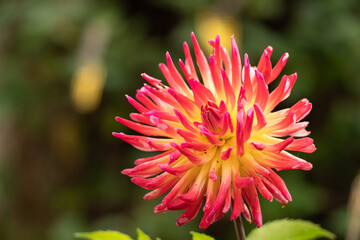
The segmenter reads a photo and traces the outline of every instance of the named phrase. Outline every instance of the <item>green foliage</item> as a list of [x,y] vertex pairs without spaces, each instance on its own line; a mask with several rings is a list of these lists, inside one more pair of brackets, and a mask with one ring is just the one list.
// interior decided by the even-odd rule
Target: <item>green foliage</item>
[[[92,240],[131,240],[133,239],[129,236],[120,232],[107,230],[108,231],[100,231],[85,233],[77,233],[76,232],[75,237],[80,238],[86,238]],[[137,229],[137,233],[138,235],[137,240],[151,240],[151,238],[149,236],[139,229]],[[156,240],[160,240],[160,238],[156,238]]]
[[137,240],[151,240],[151,238],[146,234],[138,228],[137,231],[138,236]]
[[[86,238],[90,240],[131,240],[133,239],[129,236],[125,234],[116,231],[112,231],[108,230],[109,231],[100,231],[85,233],[77,233],[76,232],[75,237],[80,238]],[[193,237],[193,240],[215,240],[215,239],[207,235],[195,232],[191,231],[193,232],[190,232]],[[139,229],[137,229],[137,232],[138,236],[137,240],[152,240],[149,236]],[[161,240],[160,238],[156,238],[156,240]]]
[[[249,240],[312,240],[320,238],[335,239],[335,235],[328,231],[313,223],[307,221],[299,220],[293,220],[283,219],[270,222],[264,225],[260,228],[252,231],[247,238]],[[87,233],[76,233],[74,237],[82,238],[86,238],[92,240],[132,240],[131,236],[115,231],[111,231],[99,231]],[[204,234],[191,231],[192,240],[215,240],[214,238]],[[139,229],[137,229],[138,236],[137,240],[151,240],[151,238],[146,234]],[[156,240],[160,240],[158,237]]]
[[[76,232],[75,237],[80,238],[84,238],[92,240],[131,240],[133,239],[129,236],[120,232],[107,230],[108,231],[99,231],[84,233],[77,233]],[[144,238],[143,238],[144,240],[146,239]]]
[[247,240],[307,240],[311,240],[320,238],[335,239],[335,235],[328,231],[323,229],[319,226],[313,223],[307,221],[299,220],[293,220],[284,219],[280,220],[276,220],[268,223],[264,225],[260,228],[254,230],[248,235]]
[[193,238],[193,240],[215,240],[215,239],[205,234],[203,234],[191,231],[190,233],[192,234]]

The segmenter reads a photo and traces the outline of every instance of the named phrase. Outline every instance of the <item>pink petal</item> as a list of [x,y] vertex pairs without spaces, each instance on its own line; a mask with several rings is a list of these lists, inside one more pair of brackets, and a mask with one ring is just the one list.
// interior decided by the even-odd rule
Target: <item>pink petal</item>
[[233,147],[231,145],[230,147],[225,150],[224,150],[220,153],[220,157],[222,160],[226,160],[229,159],[231,151],[232,151]]
[[199,81],[198,78],[194,65],[191,55],[189,47],[187,43],[185,41],[183,44],[183,47],[185,55],[185,62],[186,66],[188,66],[190,70],[191,76],[193,78],[198,81]]
[[257,90],[255,102],[257,103],[262,110],[265,110],[266,105],[268,101],[269,94],[267,85],[266,84],[263,76],[259,71],[255,70],[255,74],[257,81]]
[[189,83],[191,88],[193,92],[194,98],[196,103],[199,107],[202,105],[206,104],[208,100],[214,101],[214,102],[216,101],[214,96],[210,90],[200,83],[200,82],[193,79],[189,79]]
[[213,84],[210,80],[212,79],[210,69],[206,58],[197,41],[194,33],[192,33],[191,36],[194,48],[197,64],[203,80],[206,87],[212,90],[213,90]]
[[237,114],[237,118],[236,133],[237,155],[242,156],[244,153],[244,134],[243,128],[244,120],[244,110],[242,107]]
[[114,118],[120,123],[142,134],[149,136],[160,136],[169,137],[169,134],[166,133],[155,127],[148,126],[130,121],[119,117]]
[[270,83],[277,78],[284,67],[289,57],[289,55],[288,53],[284,53],[283,55],[275,66],[272,70],[270,81],[269,83],[268,81],[268,85]]
[[232,81],[232,85],[235,93],[238,93],[239,90],[241,85],[241,75],[242,71],[240,55],[239,52],[234,36],[232,36],[231,41],[231,63]]

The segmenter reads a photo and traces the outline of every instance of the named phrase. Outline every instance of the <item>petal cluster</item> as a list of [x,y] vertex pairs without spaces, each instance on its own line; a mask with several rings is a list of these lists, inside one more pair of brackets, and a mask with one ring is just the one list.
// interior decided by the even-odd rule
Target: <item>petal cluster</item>
[[273,91],[269,92],[268,85],[280,75],[289,55],[285,53],[273,68],[270,58],[273,50],[270,46],[265,49],[257,65],[251,66],[245,53],[243,65],[237,45],[233,36],[230,54],[221,44],[219,36],[209,42],[213,48],[213,54],[206,58],[197,41],[194,34],[191,35],[196,61],[192,57],[188,44],[184,42],[185,61],[179,59],[180,73],[167,52],[166,64],[160,63],[159,67],[169,86],[164,85],[161,80],[142,74],[143,78],[149,83],[137,91],[136,99],[127,96],[128,101],[139,112],[130,114],[131,121],[117,116],[118,122],[140,133],[135,136],[122,133],[112,133],[141,151],[163,152],[151,157],[136,159],[134,168],[126,169],[121,173],[130,176],[133,183],[151,191],[145,195],[143,199],[153,199],[165,194],[160,204],[155,207],[156,213],[172,210],[185,210],[177,220],[177,225],[182,225],[194,219],[201,209],[204,213],[200,223],[200,228],[205,229],[212,223],[222,218],[225,213],[231,212],[230,219],[234,220],[242,214],[249,221],[253,220],[258,228],[263,224],[258,194],[270,201],[276,200],[284,205],[293,200],[284,182],[275,172],[290,169],[310,170],[312,165],[288,152],[295,151],[310,153],[316,150],[311,138],[306,137],[310,133],[304,129],[309,124],[301,120],[310,113],[312,105],[307,99],[302,99],[290,108],[274,111],[275,107],[289,96],[297,77],[296,73],[288,76],[284,75]]

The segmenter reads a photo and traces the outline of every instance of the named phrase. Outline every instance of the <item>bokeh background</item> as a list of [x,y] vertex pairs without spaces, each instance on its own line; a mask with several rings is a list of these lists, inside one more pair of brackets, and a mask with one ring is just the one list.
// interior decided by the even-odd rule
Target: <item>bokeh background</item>
[[[311,172],[292,171],[279,173],[285,179],[294,201],[283,208],[277,203],[261,202],[264,222],[278,218],[300,218],[313,221],[337,234],[339,239],[357,240],[350,233],[359,228],[359,200],[360,190],[356,188],[355,180],[360,168],[360,2],[356,0],[309,0],[299,1],[277,0],[254,0],[250,1],[230,0],[217,1],[209,0],[96,1],[92,0],[43,0],[11,1],[0,2],[0,239],[57,240],[73,239],[73,232],[107,229],[119,230],[134,236],[137,226],[153,237],[158,236],[165,240],[190,239],[189,230],[198,231],[199,218],[183,227],[174,226],[179,212],[155,215],[152,208],[161,200],[144,201],[141,196],[147,192],[132,184],[129,178],[120,173],[122,169],[132,167],[135,159],[145,155],[111,135],[112,131],[133,133],[113,120],[115,116],[127,117],[134,110],[126,100],[125,94],[132,96],[143,84],[140,74],[144,72],[162,79],[157,63],[165,61],[165,53],[168,49],[174,59],[183,58],[182,41],[190,41],[191,30],[196,33],[204,49],[209,45],[205,42],[221,32],[223,45],[229,44],[227,37],[234,33],[242,54],[249,53],[251,63],[256,63],[265,47],[274,46],[273,63],[287,50],[291,56],[282,74],[297,72],[299,77],[291,96],[282,106],[290,106],[305,96],[313,103],[313,110],[307,118],[311,123],[309,127],[318,149],[314,154],[297,154],[313,163],[314,168]],[[232,223],[226,218],[210,226],[206,233],[220,239],[235,239]],[[255,225],[246,224],[246,231],[253,229]]]

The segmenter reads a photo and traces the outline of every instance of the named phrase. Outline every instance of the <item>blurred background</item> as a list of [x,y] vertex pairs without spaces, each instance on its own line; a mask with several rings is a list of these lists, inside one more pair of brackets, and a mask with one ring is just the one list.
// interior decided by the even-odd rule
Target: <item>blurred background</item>
[[[302,1],[264,0],[241,1],[237,0],[184,0],[180,1],[164,0],[110,1],[80,0],[29,0],[25,1],[1,1],[0,6],[0,239],[57,240],[73,239],[73,232],[113,229],[122,231],[134,237],[137,226],[152,237],[158,236],[165,240],[190,239],[189,230],[198,231],[199,218],[182,227],[176,227],[175,222],[179,212],[154,215],[153,208],[161,199],[146,201],[141,198],[147,191],[131,183],[129,178],[119,173],[125,168],[133,167],[133,161],[144,154],[111,135],[112,131],[133,133],[113,120],[115,116],[128,117],[129,113],[135,111],[126,100],[125,94],[133,95],[145,82],[139,75],[144,72],[163,80],[157,64],[165,61],[165,52],[169,50],[174,59],[183,58],[182,41],[190,41],[191,30],[196,33],[202,47],[208,50],[206,41],[221,33],[223,45],[229,45],[229,36],[234,33],[241,50],[241,55],[248,53],[252,64],[256,64],[267,45],[274,46],[273,64],[288,50],[290,58],[282,74],[298,73],[298,79],[291,96],[281,105],[287,108],[305,96],[313,103],[313,109],[307,120],[318,150],[313,154],[297,154],[313,163],[314,168],[311,172],[292,171],[280,172],[295,200],[284,208],[278,203],[261,202],[264,222],[284,217],[310,220],[337,234],[338,239],[358,240],[355,233],[359,228],[360,180],[355,180],[360,168],[360,2],[356,0],[306,0]],[[228,217],[210,226],[206,233],[218,239],[235,239],[233,226]],[[255,225],[246,224],[246,230],[250,231]]]

